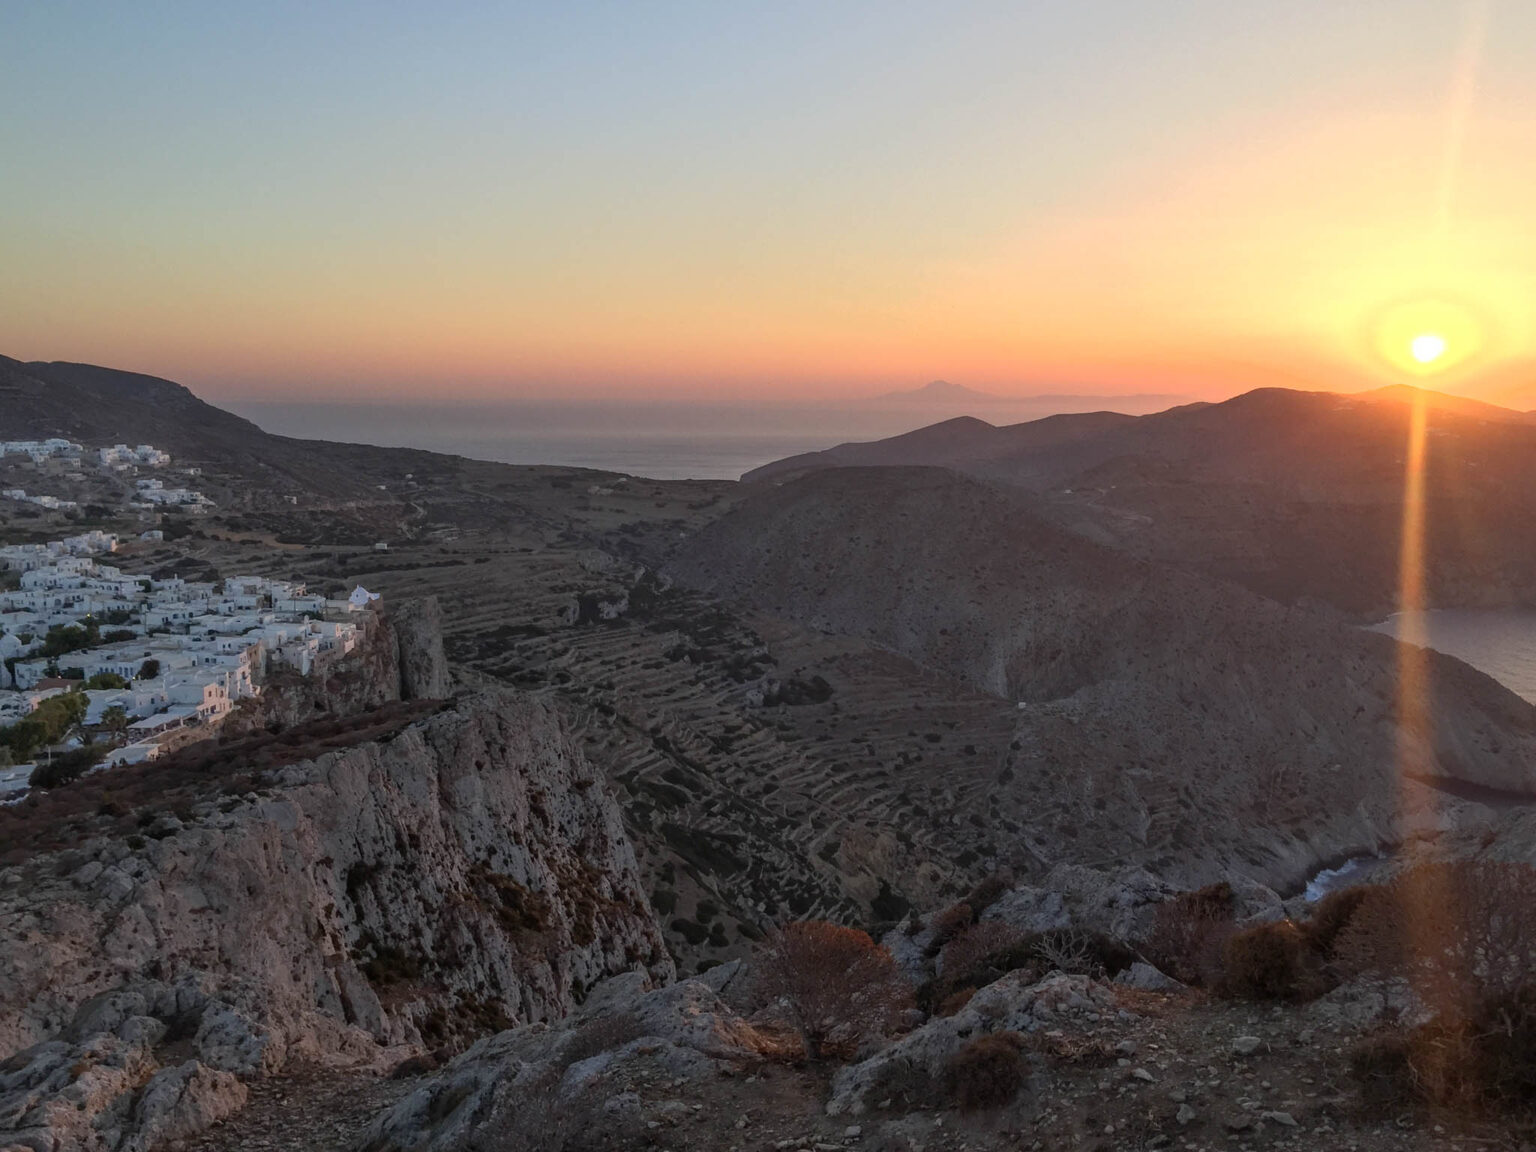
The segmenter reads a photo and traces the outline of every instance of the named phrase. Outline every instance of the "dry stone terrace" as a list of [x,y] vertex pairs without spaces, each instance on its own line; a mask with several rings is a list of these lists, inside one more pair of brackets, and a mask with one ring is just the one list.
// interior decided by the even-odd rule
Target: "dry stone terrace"
[[[928,905],[961,892],[999,863],[1003,831],[988,815],[992,789],[1010,754],[1012,705],[929,674],[908,661],[855,641],[809,634],[768,620],[746,621],[697,596],[644,579],[631,584],[635,570],[584,550],[502,551],[476,556],[469,538],[447,549],[396,549],[386,562],[396,568],[355,573],[390,599],[432,595],[440,600],[450,658],[468,681],[508,683],[563,699],[587,754],[615,783],[658,906],[680,952],[717,959],[741,953],[763,924],[795,915],[834,915],[862,920],[897,918],[909,899]],[[603,604],[624,606],[611,620],[600,619]]]

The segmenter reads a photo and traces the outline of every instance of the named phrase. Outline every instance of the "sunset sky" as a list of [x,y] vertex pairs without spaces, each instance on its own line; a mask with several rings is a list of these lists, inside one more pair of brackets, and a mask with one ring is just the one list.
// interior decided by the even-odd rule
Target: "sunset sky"
[[[173,377],[214,398],[575,395],[794,398],[880,392],[940,377],[988,390],[1227,394],[1267,383],[1348,389],[1410,379],[1536,409],[1536,5],[1525,0],[1062,0],[1006,3],[544,4],[0,2],[0,353],[27,359],[87,360]],[[1408,343],[1429,331],[1447,342],[1432,372],[1413,363]]]

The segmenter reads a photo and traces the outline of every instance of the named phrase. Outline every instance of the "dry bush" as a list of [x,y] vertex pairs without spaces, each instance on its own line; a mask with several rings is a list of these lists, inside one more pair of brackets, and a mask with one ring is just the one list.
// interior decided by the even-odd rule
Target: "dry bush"
[[1410,1100],[1460,1110],[1528,1108],[1536,1101],[1536,870],[1523,864],[1479,861],[1420,864],[1385,885],[1370,887],[1334,943],[1334,965],[1345,975],[1371,974],[1407,978],[1421,1001],[1437,1013],[1430,1022],[1408,1032],[1392,1033],[1358,1047],[1351,1060],[1367,1103],[1386,1106]]
[[983,921],[964,928],[950,940],[944,948],[940,958],[940,968],[950,984],[984,970],[992,959],[1011,952],[1024,942],[1026,936],[1021,931],[1000,921]]
[[1024,1038],[1016,1032],[999,1032],[974,1038],[957,1051],[948,1061],[945,1072],[945,1088],[957,1106],[964,1110],[978,1110],[1004,1107],[1015,1099],[1027,1080],[1027,1067],[1023,1054]]
[[1248,999],[1267,1000],[1301,999],[1320,994],[1327,988],[1321,970],[1322,965],[1309,934],[1291,921],[1279,921],[1237,931],[1226,940],[1223,948],[1221,989],[1225,994]]
[[1305,926],[1311,947],[1326,961],[1332,961],[1338,937],[1354,918],[1364,903],[1372,897],[1373,886],[1357,886],[1330,892],[1315,904]]
[[1536,982],[1515,991],[1499,993],[1485,1000],[1464,1020],[1437,1019],[1408,1032],[1390,1033],[1362,1043],[1351,1054],[1351,1066],[1367,1106],[1380,1109],[1395,1108],[1412,1101],[1464,1111],[1531,1110],[1536,1104]]
[[932,935],[928,949],[929,955],[936,955],[952,940],[977,921],[971,904],[962,901],[946,908],[934,916],[931,923]]
[[1145,948],[1149,960],[1158,968],[1186,984],[1213,985],[1219,981],[1222,951],[1226,941],[1235,931],[1235,899],[1231,886],[1223,882],[1180,895],[1159,905],[1156,911],[1153,929]]
[[1031,1034],[1029,1038],[1031,1049],[1054,1062],[1090,1068],[1100,1068],[1115,1065],[1120,1057],[1116,1050],[1101,1038],[1066,1033],[1058,1030]]
[[1030,938],[1020,931],[998,921],[984,921],[962,929],[945,947],[940,960],[940,974],[923,985],[917,992],[918,1003],[926,1012],[948,1015],[960,1009],[954,1003],[958,994],[967,987],[973,993],[1009,972],[1024,968],[1039,969],[1043,966],[1030,945]]
[[785,1002],[800,1034],[806,1060],[818,1060],[825,1040],[833,1031],[848,1030],[864,1035],[891,1029],[912,1001],[912,988],[887,949],[875,944],[865,932],[820,921],[803,921],[787,925],[770,937],[758,960],[758,986],[768,997]]
[[948,1014],[943,1010],[957,992],[965,988],[979,989],[1010,973],[1025,970],[1031,980],[1040,979],[1053,970],[1082,975],[1114,975],[1130,965],[1136,957],[1128,948],[1101,934],[1068,928],[1028,934],[996,921],[984,921],[966,928],[947,945],[942,955],[941,974],[918,989],[918,1005],[931,1013]]
[[[1068,928],[1042,933],[1034,942],[1035,953],[1051,969],[1065,973],[1092,975],[1112,967],[1105,955],[1107,939],[1078,929]],[[1129,961],[1114,966],[1122,969]]]
[[1013,887],[1013,874],[1005,869],[992,872],[978,883],[966,897],[963,902],[971,907],[974,918],[979,919],[981,915]]
[[1467,1018],[1491,998],[1511,994],[1525,987],[1536,970],[1536,870],[1524,864],[1480,861],[1418,865],[1386,885],[1368,888],[1347,924],[1336,935],[1333,948],[1334,966],[1346,977],[1370,973],[1407,978],[1426,1005],[1448,1018]]

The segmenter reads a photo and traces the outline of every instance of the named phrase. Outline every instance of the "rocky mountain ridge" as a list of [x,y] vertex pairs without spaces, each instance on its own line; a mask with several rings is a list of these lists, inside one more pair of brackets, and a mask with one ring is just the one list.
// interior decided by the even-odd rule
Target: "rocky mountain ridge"
[[1217,403],[1190,404],[1142,417],[1087,412],[998,427],[970,418],[951,420],[883,441],[847,445],[770,464],[745,475],[746,482],[773,483],[832,468],[930,465],[954,469],[989,484],[1022,489],[1046,497],[1041,511],[1057,523],[1138,558],[1157,560],[1235,582],[1284,603],[1327,602],[1357,617],[1378,618],[1394,607],[1410,433],[1421,410],[1426,430],[1425,515],[1431,546],[1426,588],[1434,606],[1536,605],[1536,420],[1529,414],[1416,389],[1392,388],[1352,395],[1267,388]]

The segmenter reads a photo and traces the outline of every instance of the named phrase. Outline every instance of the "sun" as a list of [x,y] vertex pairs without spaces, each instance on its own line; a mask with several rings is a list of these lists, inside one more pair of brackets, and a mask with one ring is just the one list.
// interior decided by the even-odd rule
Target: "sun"
[[1426,366],[1432,365],[1444,357],[1448,349],[1448,343],[1444,336],[1436,332],[1424,332],[1415,336],[1410,343],[1410,354],[1417,363]]
[[1380,310],[1369,320],[1370,339],[1379,360],[1404,376],[1423,378],[1456,372],[1477,361],[1487,352],[1491,333],[1487,320],[1469,305],[1442,297],[1421,296],[1403,299]]

